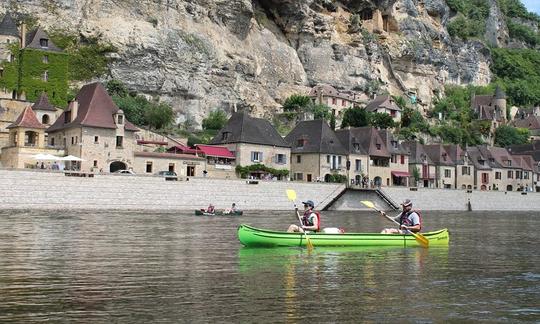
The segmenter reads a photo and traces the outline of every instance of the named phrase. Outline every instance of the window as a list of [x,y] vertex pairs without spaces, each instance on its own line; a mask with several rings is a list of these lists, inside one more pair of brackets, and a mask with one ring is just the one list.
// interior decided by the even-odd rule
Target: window
[[93,167],[97,167],[98,166],[98,162],[99,161],[95,160],[93,162]]
[[400,158],[400,164],[403,164],[401,165],[405,164],[405,155],[401,155]]
[[529,173],[526,171],[524,171],[523,174],[523,179],[529,179]]
[[462,166],[462,175],[470,175],[470,167],[466,166]]
[[48,72],[47,70],[43,72],[42,79],[44,81],[48,81],[48,75],[49,77]]
[[445,169],[444,172],[445,178],[450,178],[451,176],[451,170],[449,169]]
[[443,161],[447,161],[447,154],[445,153],[443,153],[442,156]]
[[301,138],[303,139],[298,139],[297,144],[298,145],[295,147],[301,148],[299,147],[304,147],[306,145],[307,141],[308,140]]
[[99,142],[99,136],[94,136],[94,144],[98,144]]
[[44,55],[42,58],[42,63],[46,64],[50,62],[49,61],[48,55]]
[[51,146],[54,146],[55,144],[55,139],[53,136],[51,139]]
[[49,116],[50,115],[44,114],[42,117],[42,124],[46,125],[49,124],[50,119]]
[[117,124],[122,125],[123,123],[124,116],[122,115],[117,115]]
[[512,165],[511,160],[507,160],[507,166],[511,166]]
[[376,144],[376,149],[379,150],[381,149],[381,144]]
[[355,162],[355,171],[362,171],[362,163],[360,162],[363,162],[359,159],[356,159]]
[[75,138],[73,137],[71,137],[71,145],[74,145],[75,143]]
[[231,132],[223,132],[222,135],[222,140],[227,140],[230,136]]
[[516,171],[515,173],[516,179],[522,179],[522,172],[520,171]]
[[168,170],[170,172],[174,172],[175,170],[175,163],[169,163]]
[[295,173],[295,180],[303,180],[303,173]]
[[485,184],[489,183],[489,174],[487,173],[482,173],[481,176],[481,180],[483,184]]
[[513,171],[508,171],[507,174],[507,178],[509,179],[513,179]]
[[391,156],[391,163],[397,163],[397,156],[393,154]]
[[327,155],[326,157],[326,161],[329,165],[330,163],[330,155]]
[[500,180],[501,178],[501,172],[495,172],[495,178],[496,180]]
[[254,162],[262,162],[262,152],[258,152],[252,151],[251,154],[251,161]]
[[338,156],[338,166],[340,169],[342,162],[342,157],[340,156]]
[[332,104],[335,105],[337,104],[337,99],[336,98],[332,98]]
[[342,106],[346,106],[346,101],[342,99]]
[[116,148],[122,148],[123,146],[123,136],[116,136]]
[[48,46],[48,39],[43,38],[41,39],[40,40],[40,46],[44,48],[47,48]]
[[356,152],[360,151],[360,144],[358,143],[353,143],[353,147]]
[[146,163],[146,173],[152,173],[153,165],[153,163],[149,161],[147,162]]
[[296,157],[297,157],[296,161],[297,159],[297,163],[301,163],[301,155],[297,155]]
[[394,110],[390,110],[390,116],[392,117],[396,117],[396,111]]
[[276,163],[279,164],[286,164],[286,155],[284,154],[276,154]]

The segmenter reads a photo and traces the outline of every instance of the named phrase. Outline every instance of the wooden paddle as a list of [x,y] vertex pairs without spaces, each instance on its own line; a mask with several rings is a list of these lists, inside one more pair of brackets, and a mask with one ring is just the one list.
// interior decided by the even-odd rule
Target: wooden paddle
[[[295,201],[297,197],[295,191],[291,189],[287,189],[286,192],[289,200],[293,202],[296,214],[298,219],[300,223],[300,228],[302,228],[302,220],[298,211]],[[306,245],[309,251],[313,249],[313,245],[306,232],[304,231],[303,231],[306,241]]]
[[[409,233],[413,235],[416,240],[421,246],[426,248],[429,247],[429,241],[426,237],[421,234],[415,233],[411,231],[407,230]],[[375,206],[371,201],[361,201],[361,203],[365,205],[367,207],[373,209],[382,214],[382,212],[378,209]],[[385,217],[389,220],[397,224],[397,225],[401,225],[399,223],[392,218],[384,214]]]

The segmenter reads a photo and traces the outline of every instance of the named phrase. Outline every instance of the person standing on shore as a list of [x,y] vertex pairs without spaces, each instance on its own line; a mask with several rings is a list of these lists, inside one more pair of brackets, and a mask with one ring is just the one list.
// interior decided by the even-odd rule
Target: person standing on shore
[[314,210],[314,203],[312,200],[308,200],[303,202],[304,206],[304,213],[301,219],[302,226],[301,227],[297,225],[293,224],[290,225],[287,232],[302,232],[306,231],[313,232],[318,232],[320,229],[320,213]]
[[[399,229],[393,228],[386,228],[381,231],[381,233],[386,234],[406,234],[410,232],[416,233],[420,232],[422,224],[421,218],[420,214],[416,211],[412,211],[412,200],[407,199],[401,204],[402,208],[402,212],[393,219],[400,224]],[[380,211],[382,216],[388,217],[384,211]]]

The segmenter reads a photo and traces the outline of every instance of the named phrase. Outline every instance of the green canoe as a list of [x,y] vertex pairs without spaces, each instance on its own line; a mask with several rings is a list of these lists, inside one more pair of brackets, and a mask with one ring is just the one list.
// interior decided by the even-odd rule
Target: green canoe
[[195,210],[195,215],[202,216],[239,216],[243,214],[243,211],[238,211],[226,213],[223,211],[217,211],[213,213],[208,213],[202,210]]
[[[420,246],[412,235],[394,234],[366,233],[347,233],[339,234],[311,233],[307,235],[314,247],[321,246],[400,246],[404,247],[415,246]],[[241,223],[238,229],[238,238],[243,245],[251,247],[304,246],[306,245],[305,235],[301,233],[291,233],[259,229]],[[435,246],[440,245],[447,246],[449,241],[449,234],[447,229],[438,230],[438,231],[422,233],[429,241],[429,246]]]

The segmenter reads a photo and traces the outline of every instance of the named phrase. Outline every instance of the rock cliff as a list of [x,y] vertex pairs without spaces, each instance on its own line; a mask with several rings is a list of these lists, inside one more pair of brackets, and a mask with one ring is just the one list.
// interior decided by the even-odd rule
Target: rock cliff
[[[220,108],[229,111],[242,108],[251,110],[256,116],[270,116],[291,93],[305,93],[315,84],[326,83],[343,90],[351,90],[368,95],[387,90],[396,95],[414,94],[428,106],[434,95],[441,92],[446,83],[484,85],[490,82],[489,51],[480,41],[454,42],[448,35],[446,26],[452,14],[444,0],[141,0],[12,0],[0,3],[0,12],[15,11],[32,14],[44,28],[63,28],[113,44],[119,50],[114,55],[108,78],[120,79],[132,90],[159,97],[173,106],[178,113],[178,122],[188,119],[198,124],[210,110]],[[506,33],[495,7],[487,24],[486,38],[503,43]]]

